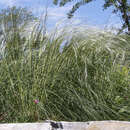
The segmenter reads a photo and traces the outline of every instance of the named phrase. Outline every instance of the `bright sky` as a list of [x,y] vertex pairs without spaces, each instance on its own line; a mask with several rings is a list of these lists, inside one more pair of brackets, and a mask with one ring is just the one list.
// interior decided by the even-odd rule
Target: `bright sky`
[[[75,13],[74,18],[70,21],[74,24],[81,24],[79,23],[87,24],[91,26],[97,26],[103,28],[107,25],[108,26],[112,25],[118,27],[122,26],[121,25],[121,20],[119,16],[112,14],[112,8],[108,8],[107,10],[103,11],[102,5],[103,7],[104,0],[95,0],[95,1],[90,3],[83,6]],[[44,13],[47,6],[48,18],[48,23],[47,21],[48,27],[54,27],[55,23],[59,21],[64,21],[67,19],[66,15],[68,11],[72,8],[73,3],[72,2],[67,4],[66,6],[62,7],[60,7],[53,5],[52,0],[0,0],[0,9],[6,8],[8,6],[12,6],[14,5],[23,7],[27,7],[36,15],[40,15]]]

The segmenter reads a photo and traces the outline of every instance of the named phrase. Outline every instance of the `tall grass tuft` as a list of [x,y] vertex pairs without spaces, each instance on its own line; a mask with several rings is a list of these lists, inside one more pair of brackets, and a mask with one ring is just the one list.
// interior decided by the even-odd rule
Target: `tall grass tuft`
[[130,120],[130,52],[130,37],[126,35],[116,35],[104,31],[93,29],[87,29],[84,27],[73,28],[69,27],[64,29],[59,33],[57,29],[51,35],[43,35],[42,26],[38,24],[32,31],[28,37],[22,37],[21,32],[18,31],[4,36],[0,42],[4,42],[5,48],[2,54],[0,62],[0,122],[33,122],[48,119],[58,120],[77,121],[107,120]]

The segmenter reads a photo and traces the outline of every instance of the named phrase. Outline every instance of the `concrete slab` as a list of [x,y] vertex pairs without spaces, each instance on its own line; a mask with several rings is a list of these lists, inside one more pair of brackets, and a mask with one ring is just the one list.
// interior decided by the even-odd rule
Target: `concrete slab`
[[17,123],[15,124],[0,124],[0,130],[50,130],[51,128],[50,124],[48,123]]
[[68,122],[60,121],[62,122],[49,121],[45,121],[47,122],[39,123],[23,123],[7,124],[0,124],[0,130],[130,130],[130,122],[116,121],[99,121],[83,122]]

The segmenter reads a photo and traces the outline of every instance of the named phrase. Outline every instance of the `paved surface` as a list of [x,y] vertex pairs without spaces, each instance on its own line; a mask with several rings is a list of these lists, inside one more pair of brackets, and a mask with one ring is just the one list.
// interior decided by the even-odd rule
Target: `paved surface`
[[60,121],[62,122],[46,121],[48,122],[38,123],[24,123],[8,124],[0,124],[0,130],[130,130],[130,122],[114,121],[103,121],[87,122],[64,122]]

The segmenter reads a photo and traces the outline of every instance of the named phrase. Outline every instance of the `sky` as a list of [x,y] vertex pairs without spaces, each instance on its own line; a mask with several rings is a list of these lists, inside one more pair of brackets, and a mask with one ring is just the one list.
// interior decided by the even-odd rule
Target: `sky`
[[65,23],[71,23],[75,25],[86,24],[90,26],[96,26],[102,28],[114,26],[115,27],[120,27],[122,23],[121,19],[119,15],[112,14],[112,8],[108,8],[107,10],[103,10],[103,6],[104,0],[95,0],[95,1],[90,3],[83,6],[78,9],[74,15],[74,17],[70,20],[67,19],[67,15],[66,15],[72,7],[74,3],[72,2],[71,2],[67,4],[63,7],[60,7],[53,5],[53,0],[0,0],[0,9],[3,9],[7,7],[7,6],[11,6],[15,5],[19,7],[26,7],[31,11],[37,16],[44,16],[46,11],[47,11],[48,16],[47,25],[50,29],[51,28],[55,27],[56,23],[60,23],[58,25],[64,22]]

